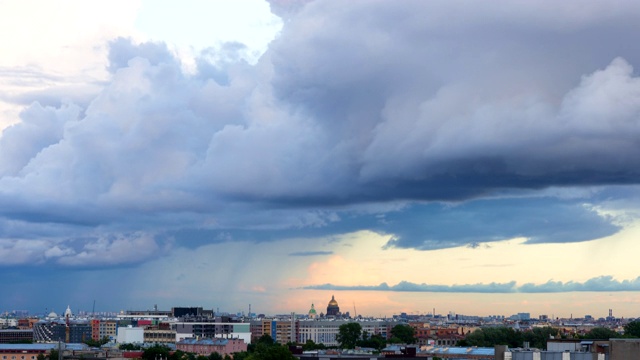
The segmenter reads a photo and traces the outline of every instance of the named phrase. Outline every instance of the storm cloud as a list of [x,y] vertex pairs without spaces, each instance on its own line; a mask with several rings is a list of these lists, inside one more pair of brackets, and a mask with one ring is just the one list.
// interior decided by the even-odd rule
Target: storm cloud
[[[472,205],[507,192],[534,191],[549,188],[637,184],[640,178],[640,80],[633,68],[640,66],[640,50],[633,46],[640,22],[640,5],[624,2],[558,4],[554,2],[473,4],[450,1],[407,1],[400,5],[386,1],[318,1],[294,3],[274,1],[273,8],[288,19],[281,32],[254,66],[239,58],[241,43],[204,50],[191,70],[165,44],[118,38],[109,43],[109,80],[91,101],[53,103],[49,90],[22,112],[19,123],[5,129],[0,140],[0,215],[5,222],[53,227],[60,235],[46,243],[60,265],[95,264],[94,252],[101,249],[117,255],[125,238],[144,243],[144,257],[156,255],[179,234],[202,234],[211,241],[232,241],[239,231],[259,239],[271,234],[369,228],[395,235],[388,245],[426,250],[522,236],[531,243],[583,241],[614,234],[620,227],[585,204],[556,202],[553,208],[560,217],[542,216],[546,204],[533,202],[527,210],[508,200],[494,209]],[[413,209],[435,202],[473,204],[456,210],[426,211],[414,218],[401,211],[361,212],[362,207],[399,202]],[[466,213],[469,230],[462,234],[452,223]],[[89,240],[77,249],[64,244],[96,238],[104,241]],[[3,249],[22,249],[13,237]],[[501,225],[501,230],[482,230],[486,224]],[[440,225],[420,227],[425,218]]]

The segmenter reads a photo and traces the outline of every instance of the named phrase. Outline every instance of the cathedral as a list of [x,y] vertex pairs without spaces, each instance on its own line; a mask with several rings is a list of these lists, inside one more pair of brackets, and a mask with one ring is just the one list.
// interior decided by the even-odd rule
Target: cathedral
[[340,314],[340,310],[338,304],[333,295],[332,294],[332,298],[327,307],[327,311],[326,315],[329,316],[339,316]]

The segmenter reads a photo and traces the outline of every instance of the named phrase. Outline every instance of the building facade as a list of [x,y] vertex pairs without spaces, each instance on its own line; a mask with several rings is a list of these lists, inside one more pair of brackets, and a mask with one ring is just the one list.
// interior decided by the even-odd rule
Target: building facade
[[9,343],[28,342],[33,342],[33,330],[6,329],[2,329],[4,330],[0,330],[0,342],[5,344]]
[[81,343],[92,338],[92,326],[90,322],[86,321],[70,321],[66,323],[60,320],[49,321],[43,320],[34,324],[33,335],[33,342],[55,342],[59,341],[69,343]]
[[185,339],[176,343],[176,349],[179,350],[190,353],[195,353],[199,355],[207,356],[215,352],[223,356],[232,354],[238,352],[247,351],[247,344],[241,339],[203,339],[199,340],[195,339]]
[[172,323],[171,328],[176,334],[176,343],[183,339],[194,338],[198,339],[215,338],[241,338],[246,344],[251,343],[251,328],[250,323],[230,322],[202,321],[190,321],[188,322],[178,322]]

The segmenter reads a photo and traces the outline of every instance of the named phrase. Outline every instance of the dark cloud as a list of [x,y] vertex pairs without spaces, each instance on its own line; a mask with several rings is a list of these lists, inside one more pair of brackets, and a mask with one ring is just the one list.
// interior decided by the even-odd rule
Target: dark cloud
[[395,236],[387,243],[387,247],[414,248],[428,250],[459,246],[476,247],[483,243],[521,237],[526,238],[528,243],[562,243],[588,241],[615,234],[622,228],[613,222],[613,218],[599,214],[593,207],[578,201],[561,201],[551,198],[513,198],[509,199],[477,200],[454,206],[435,204],[417,205],[402,211],[387,214],[385,226],[379,228]]
[[343,290],[374,291],[415,292],[436,292],[459,293],[549,293],[572,292],[578,291],[583,292],[606,292],[629,291],[640,291],[640,277],[635,279],[618,281],[609,276],[601,276],[587,280],[583,283],[570,281],[569,282],[553,281],[551,280],[543,284],[535,284],[529,283],[518,286],[515,281],[504,283],[472,284],[458,285],[445,285],[419,284],[403,281],[395,285],[391,286],[386,283],[370,286],[347,286],[328,284],[307,286],[302,289],[319,290],[332,290],[339,291]]
[[[336,1],[290,2],[272,1],[274,12],[290,16],[282,31],[254,67],[241,60],[244,48],[236,43],[206,50],[196,60],[195,74],[186,69],[164,43],[137,43],[120,38],[110,42],[109,63],[110,79],[96,97],[58,106],[50,92],[40,95],[49,106],[33,103],[21,114],[21,122],[4,130],[0,142],[0,215],[7,221],[68,227],[78,239],[83,231],[116,234],[144,232],[182,243],[276,238],[371,229],[396,236],[387,245],[425,250],[482,243],[520,236],[527,238],[529,243],[586,241],[615,233],[620,228],[609,218],[575,202],[536,200],[472,201],[511,192],[603,185],[637,184],[640,177],[640,81],[633,69],[640,66],[640,50],[633,46],[640,22],[640,6],[627,2],[557,4],[553,2],[470,4],[445,1],[406,1],[400,5],[387,1]],[[405,210],[360,212],[363,208],[389,203],[406,205]],[[448,208],[433,201],[458,204]]]

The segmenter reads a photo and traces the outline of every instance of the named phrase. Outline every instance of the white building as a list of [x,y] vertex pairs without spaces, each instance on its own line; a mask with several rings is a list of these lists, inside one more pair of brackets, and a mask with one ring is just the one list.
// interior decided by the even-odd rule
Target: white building
[[[298,322],[299,343],[304,343],[308,340],[312,340],[316,343],[321,343],[327,346],[337,346],[338,344],[336,337],[339,332],[339,328],[341,325],[354,321],[324,320],[302,320]],[[390,328],[390,323],[386,321],[357,321],[361,326],[363,332],[367,332],[370,335],[378,334],[387,339],[387,334]]]
[[140,344],[144,342],[144,329],[141,327],[133,327],[130,326],[126,327],[118,327],[117,334],[117,343],[129,343],[136,344],[134,343]]
[[220,322],[176,322],[171,325],[176,334],[176,342],[186,339],[194,338],[199,339],[213,339],[217,338],[228,339],[242,339],[247,344],[251,344],[251,338],[250,323]]

